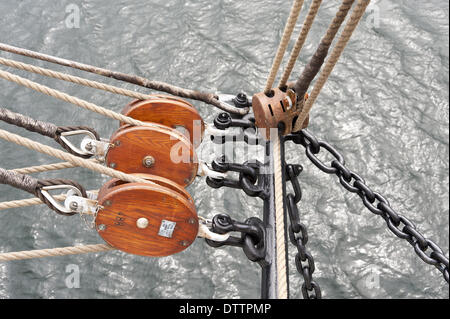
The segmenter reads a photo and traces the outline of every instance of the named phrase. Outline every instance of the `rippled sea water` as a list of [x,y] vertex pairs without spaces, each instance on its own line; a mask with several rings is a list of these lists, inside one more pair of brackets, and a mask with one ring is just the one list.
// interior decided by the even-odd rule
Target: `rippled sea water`
[[[336,146],[346,157],[348,167],[360,173],[373,189],[385,195],[396,209],[416,223],[420,231],[441,245],[447,256],[449,247],[449,24],[449,4],[445,1],[377,0],[361,23],[313,110],[310,129],[314,134]],[[252,94],[262,90],[291,5],[281,0],[210,0],[48,1],[0,1],[0,41],[10,44],[90,64],[172,83],[183,87],[228,93],[243,91]],[[184,252],[167,258],[147,258],[115,252],[0,263],[0,298],[259,298],[260,272],[237,248],[212,249],[199,239]],[[438,271],[420,261],[408,243],[395,238],[388,230],[384,221],[366,210],[358,197],[344,191],[335,178],[319,171],[308,161],[301,148],[289,145],[287,149],[289,162],[303,164],[305,169],[301,176],[304,195],[299,207],[310,238],[308,245],[316,263],[315,277],[326,298],[449,298],[449,290]],[[87,230],[79,218],[58,216],[42,206],[0,211],[0,252],[68,246],[79,243],[101,243],[101,238],[95,232]],[[3,107],[60,125],[85,125],[93,127],[104,137],[109,137],[118,125],[114,121],[0,79],[0,102]],[[195,200],[200,215],[210,217],[219,212],[228,212],[238,221],[261,213],[261,202],[245,196],[237,190],[211,190],[201,178],[188,188]],[[10,69],[10,71],[119,112],[130,99]],[[293,75],[293,79],[299,74],[313,52],[338,6],[339,1],[324,1]],[[12,168],[49,163],[57,160],[0,140],[0,167]],[[49,178],[68,177],[78,180],[89,189],[98,188],[107,178],[85,169],[71,169],[37,175]],[[67,265],[77,265],[81,273],[80,289],[68,289],[65,283]],[[80,28],[68,28],[65,23],[67,5],[76,5],[81,12]],[[25,198],[29,195],[0,184],[0,201]],[[52,142],[35,134],[0,123],[0,127],[54,146]],[[298,298],[300,279],[290,259],[291,295]],[[194,102],[207,122],[211,122],[218,111],[202,103]],[[1,52],[1,56],[66,71],[68,69]],[[143,89],[71,70],[75,74],[112,83],[143,92]]]

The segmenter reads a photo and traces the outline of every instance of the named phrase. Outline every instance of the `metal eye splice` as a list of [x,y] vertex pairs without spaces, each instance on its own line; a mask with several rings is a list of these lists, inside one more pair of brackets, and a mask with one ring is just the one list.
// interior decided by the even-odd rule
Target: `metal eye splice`
[[[81,156],[90,156],[95,155],[95,150],[93,149],[89,150],[89,143],[93,144],[94,142],[92,141],[97,141],[97,139],[95,135],[91,132],[87,130],[75,130],[73,131],[61,132],[59,138],[63,141],[66,146],[70,148],[73,152]],[[76,146],[67,139],[67,137],[71,136],[75,136],[77,135],[87,135],[83,140],[81,143],[81,147]]]
[[[295,92],[291,89],[289,89],[285,92],[278,88],[274,88],[270,97],[263,92],[253,95],[252,104],[253,110],[255,117],[256,125],[266,140],[271,140],[271,131],[275,132],[274,136],[278,136],[278,129],[282,127],[282,136],[291,133],[295,122],[302,109],[304,100],[302,99],[299,100]],[[308,124],[308,118],[304,123],[304,129]]]
[[53,185],[49,186],[42,186],[39,190],[43,197],[48,200],[55,209],[62,213],[67,214],[72,214],[77,212],[77,208],[70,207],[70,204],[66,205],[67,200],[63,204],[59,201],[54,198],[52,194],[49,193],[49,191],[56,190],[67,190],[67,197],[76,195],[74,196],[82,197],[82,192],[76,187],[72,185]]

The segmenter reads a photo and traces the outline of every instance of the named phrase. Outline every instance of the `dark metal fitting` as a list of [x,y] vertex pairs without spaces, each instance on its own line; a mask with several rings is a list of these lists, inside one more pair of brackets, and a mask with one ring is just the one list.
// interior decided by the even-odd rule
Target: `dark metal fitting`
[[233,100],[234,105],[238,108],[243,108],[251,106],[251,104],[248,99],[247,95],[245,93],[241,92],[240,94],[239,92]]

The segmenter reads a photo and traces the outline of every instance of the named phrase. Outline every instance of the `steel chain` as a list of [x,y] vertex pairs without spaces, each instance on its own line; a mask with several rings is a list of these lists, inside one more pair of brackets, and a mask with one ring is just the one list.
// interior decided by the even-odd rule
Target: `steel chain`
[[[404,216],[397,213],[391,206],[388,200],[380,194],[372,190],[367,185],[362,177],[350,170],[345,165],[345,160],[338,150],[327,143],[319,140],[306,130],[294,134],[288,135],[285,139],[290,140],[305,147],[306,156],[310,159],[312,163],[322,171],[328,174],[335,174],[344,188],[350,192],[359,195],[364,205],[373,213],[382,217],[386,222],[389,230],[396,236],[409,242],[418,256],[426,263],[435,266],[442,274],[447,283],[449,282],[449,259],[444,254],[441,248],[434,242],[426,238],[417,229],[414,223]],[[329,165],[326,164],[316,156],[323,149],[329,152],[334,158]]]
[[321,299],[321,290],[318,284],[313,279],[313,274],[315,270],[314,260],[311,254],[307,251],[306,246],[308,239],[308,233],[305,225],[300,222],[300,217],[297,204],[301,199],[302,195],[300,186],[297,177],[303,168],[299,165],[286,165],[286,173],[287,179],[291,181],[295,194],[287,194],[287,205],[290,222],[289,231],[289,236],[291,243],[297,248],[297,252],[295,259],[296,268],[299,274],[303,276],[304,282],[301,287],[302,294],[305,299]]

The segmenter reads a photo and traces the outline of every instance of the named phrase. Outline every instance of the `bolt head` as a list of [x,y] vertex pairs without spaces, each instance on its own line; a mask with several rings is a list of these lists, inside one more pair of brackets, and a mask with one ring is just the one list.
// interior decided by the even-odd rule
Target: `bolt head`
[[74,201],[75,202],[71,202],[69,205],[70,209],[73,210],[77,210],[79,205],[78,204],[78,203]]
[[143,217],[137,220],[136,224],[138,228],[143,229],[147,228],[149,224],[149,222],[147,218],[143,218]]
[[145,167],[149,168],[153,166],[155,164],[155,160],[154,157],[150,156],[145,156],[147,157],[144,157],[142,162],[144,166]]
[[109,164],[110,168],[114,168],[112,169],[116,168],[117,164],[115,163],[111,163]]
[[91,142],[90,142],[86,144],[85,147],[86,150],[91,151],[93,148],[93,146]]
[[101,223],[98,227],[98,230],[101,231],[105,231],[107,227],[106,225],[102,224]]

